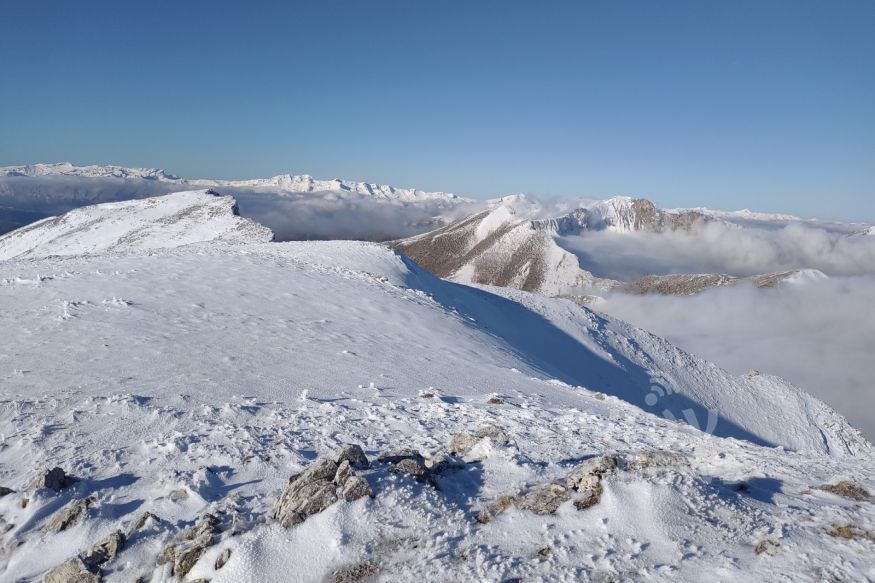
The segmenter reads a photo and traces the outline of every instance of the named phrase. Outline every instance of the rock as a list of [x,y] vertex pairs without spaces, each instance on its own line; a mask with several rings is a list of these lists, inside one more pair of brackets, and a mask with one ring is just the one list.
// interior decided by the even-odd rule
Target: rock
[[429,459],[425,460],[425,463],[430,472],[434,475],[440,475],[448,471],[464,468],[466,464],[462,459],[447,453],[439,452]]
[[574,505],[577,510],[585,510],[597,504],[600,500],[603,490],[603,486],[599,483],[585,492],[584,496],[575,500]]
[[157,516],[150,512],[145,512],[141,514],[128,531],[127,537],[129,538],[135,533],[142,529],[150,522],[159,523],[163,521]]
[[392,465],[389,469],[390,472],[398,474],[408,475],[422,482],[429,482],[433,480],[431,475],[422,458],[405,458]]
[[77,523],[85,514],[89,506],[95,502],[94,496],[77,500],[57,511],[46,527],[46,532],[57,533],[63,531]]
[[770,539],[764,539],[757,544],[755,548],[755,554],[760,555],[765,554],[771,556],[776,554],[780,544]]
[[551,555],[552,553],[552,549],[550,546],[546,546],[541,548],[535,553],[539,556],[543,557],[547,557]]
[[214,566],[216,570],[220,569],[227,563],[230,558],[231,554],[231,548],[226,548],[221,552],[217,558]]
[[353,475],[346,481],[341,490],[341,498],[345,501],[350,502],[366,496],[373,496],[372,490],[368,482],[363,478],[359,476]]
[[338,468],[333,480],[336,485],[342,487],[350,477],[356,474],[348,460],[343,460],[338,466]]
[[369,561],[343,567],[334,571],[326,581],[333,581],[333,583],[350,583],[375,581],[380,569],[378,564]]
[[352,466],[365,468],[369,466],[369,462],[362,449],[359,445],[347,443],[344,443],[335,453],[333,457],[334,463],[339,465],[344,461],[348,461]]
[[654,467],[674,467],[689,466],[689,461],[684,455],[674,452],[662,450],[650,450],[636,453],[632,457],[625,460],[624,469],[631,470],[639,470]]
[[478,523],[485,524],[491,521],[496,516],[502,513],[514,503],[516,499],[516,496],[506,495],[498,498],[484,510],[479,513],[476,519]]
[[9,488],[4,486],[0,486],[0,497],[3,497],[9,494],[14,493],[15,493],[15,490]]
[[871,498],[870,494],[864,487],[849,481],[843,480],[833,484],[822,485],[820,489],[851,500],[860,501],[865,501]]
[[589,492],[599,485],[602,478],[603,477],[617,468],[618,462],[617,456],[607,455],[588,459],[573,469],[566,479],[566,487],[572,490],[580,492]]
[[337,467],[333,461],[325,459],[315,462],[301,474],[291,479],[289,484],[275,505],[272,515],[286,528],[300,523],[310,516],[323,510],[338,500],[333,479],[337,471]]
[[452,438],[448,448],[451,453],[457,455],[464,455],[471,451],[475,445],[483,439],[489,438],[502,445],[506,445],[512,442],[511,436],[501,429],[494,426],[489,426],[480,429],[474,432],[463,432],[455,434]]
[[89,567],[94,568],[113,559],[122,549],[126,541],[126,537],[122,532],[117,530],[106,537],[98,543],[93,546],[88,552],[81,556],[84,563]]
[[561,504],[569,499],[568,489],[560,485],[551,483],[549,484],[543,484],[535,487],[528,492],[518,501],[517,505],[522,509],[527,510],[539,515],[553,514]]
[[204,513],[198,520],[194,527],[183,531],[181,538],[184,540],[193,540],[208,537],[212,538],[212,536],[219,533],[219,528],[220,520],[214,515],[210,513]]
[[204,541],[200,541],[196,544],[184,547],[177,547],[175,553],[172,574],[182,579],[194,566],[210,545]]
[[504,400],[498,397],[491,397],[487,402],[487,404],[494,405],[499,405],[504,404]]
[[424,460],[423,456],[416,450],[412,449],[402,449],[400,450],[394,450],[385,452],[378,457],[378,461],[386,463],[397,463],[405,459],[413,459]]
[[64,470],[59,467],[55,467],[42,473],[34,482],[30,488],[37,489],[45,488],[57,492],[68,487],[77,481],[76,479],[65,474]]
[[46,573],[42,579],[43,583],[99,583],[103,580],[99,569],[89,567],[79,556],[69,559],[57,567]]

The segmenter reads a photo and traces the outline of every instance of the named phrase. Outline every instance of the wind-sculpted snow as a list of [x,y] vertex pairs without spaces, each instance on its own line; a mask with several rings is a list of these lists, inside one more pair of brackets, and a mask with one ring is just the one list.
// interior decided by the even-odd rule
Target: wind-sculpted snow
[[0,259],[44,257],[54,255],[75,255],[108,251],[121,252],[139,251],[211,241],[229,243],[253,243],[271,241],[271,230],[237,215],[235,199],[208,191],[190,191],[146,199],[90,206],[70,211],[61,216],[49,218],[0,236]]
[[[845,480],[871,493],[875,468],[870,447],[834,412],[777,378],[733,376],[642,331],[561,300],[502,290],[502,295],[438,279],[381,245],[345,242],[193,246],[0,262],[0,302],[6,334],[0,336],[0,485],[13,490],[0,496],[0,579],[35,580],[58,565],[96,570],[105,581],[170,581],[177,574],[219,582],[352,580],[367,576],[399,580],[586,580],[637,575],[654,580],[775,579],[793,573],[857,580],[872,576],[867,534],[875,517],[875,504],[849,500],[819,487]],[[286,528],[272,515],[293,475],[314,471],[344,443],[360,443],[372,466],[354,471],[374,495],[343,501],[327,475],[312,483],[327,497],[300,500],[303,513]],[[597,478],[598,496],[584,499],[564,486],[587,459],[614,455],[617,467]],[[123,544],[94,568],[78,558],[116,531],[126,533]],[[59,491],[29,488],[39,474],[59,465],[72,477]],[[476,436],[455,459],[444,451],[459,432]],[[64,517],[62,533],[46,531]]]

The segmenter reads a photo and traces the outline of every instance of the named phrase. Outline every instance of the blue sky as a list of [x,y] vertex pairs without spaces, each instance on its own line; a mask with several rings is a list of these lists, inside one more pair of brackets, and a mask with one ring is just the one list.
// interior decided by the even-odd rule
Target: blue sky
[[288,172],[347,178],[484,196],[515,192],[602,197],[618,194],[646,196],[665,206],[746,207],[824,217],[875,221],[875,1],[517,2],[196,2],[48,2],[30,0],[5,3],[0,24],[0,165],[52,161],[162,167],[187,177],[247,178]]

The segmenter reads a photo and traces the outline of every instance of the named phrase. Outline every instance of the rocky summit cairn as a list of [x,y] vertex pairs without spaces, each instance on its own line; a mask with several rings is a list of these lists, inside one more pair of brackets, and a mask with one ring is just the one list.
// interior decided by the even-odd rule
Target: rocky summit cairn
[[370,465],[360,446],[353,444],[344,444],[331,456],[317,459],[301,473],[291,477],[286,488],[274,506],[272,517],[277,520],[285,527],[290,527],[305,521],[308,517],[323,511],[340,499],[350,502],[366,496],[373,496],[372,489],[366,480],[357,474],[354,468],[366,468]]

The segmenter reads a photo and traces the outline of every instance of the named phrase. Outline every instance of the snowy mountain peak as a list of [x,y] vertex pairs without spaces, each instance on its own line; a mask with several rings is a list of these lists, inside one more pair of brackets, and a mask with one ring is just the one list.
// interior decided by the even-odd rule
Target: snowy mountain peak
[[180,192],[164,196],[128,201],[108,203],[75,209],[57,217],[51,217],[0,236],[0,260],[40,257],[89,254],[99,252],[127,252],[179,246],[210,241],[230,243],[256,243],[271,241],[274,235],[268,228],[238,216],[235,199],[209,190]]
[[108,177],[129,179],[134,178],[154,180],[178,180],[178,177],[157,168],[128,168],[119,166],[105,165],[76,166],[68,162],[61,163],[39,164],[4,167],[0,168],[0,176],[21,176],[32,177],[58,175],[92,178],[104,178]]

